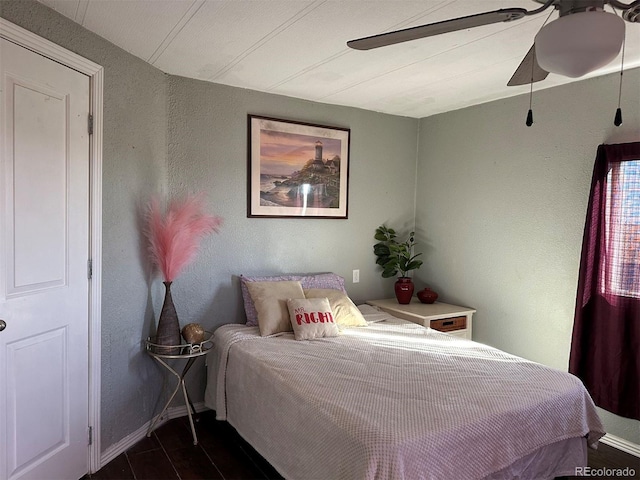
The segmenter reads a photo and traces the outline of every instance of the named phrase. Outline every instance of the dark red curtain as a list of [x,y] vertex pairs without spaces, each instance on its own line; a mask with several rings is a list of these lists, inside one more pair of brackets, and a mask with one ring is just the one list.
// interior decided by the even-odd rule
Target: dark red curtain
[[595,163],[584,233],[569,368],[570,372],[582,379],[597,406],[621,416],[640,420],[640,142],[599,146]]

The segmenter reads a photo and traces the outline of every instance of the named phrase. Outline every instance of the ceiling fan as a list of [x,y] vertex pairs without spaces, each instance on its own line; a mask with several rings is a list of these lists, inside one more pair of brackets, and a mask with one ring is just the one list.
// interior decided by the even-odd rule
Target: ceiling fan
[[[534,0],[543,5],[536,9],[512,8],[496,10],[357,39],[346,42],[349,47],[359,50],[367,50],[423,38],[495,23],[510,22],[541,13],[551,7],[559,11],[559,18],[548,23],[538,32],[533,45],[509,81],[508,86],[522,85],[544,80],[550,72],[572,77],[578,77],[604,66],[617,56],[624,40],[625,22],[640,23],[640,0],[636,0],[627,4],[617,0]],[[622,12],[622,16],[604,11],[605,3]]]

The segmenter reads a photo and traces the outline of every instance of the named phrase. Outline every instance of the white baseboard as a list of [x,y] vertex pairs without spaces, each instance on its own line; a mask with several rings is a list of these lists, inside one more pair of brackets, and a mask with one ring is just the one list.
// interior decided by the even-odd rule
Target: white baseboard
[[[115,444],[112,445],[100,454],[100,464],[99,468],[101,468],[141,440],[146,436],[153,419],[152,419],[130,434]],[[170,407],[158,421],[154,428],[154,430],[173,418],[183,417],[187,415],[187,411],[186,406]],[[193,405],[196,412],[200,412],[209,409],[201,402]]]
[[640,445],[634,443],[611,434],[607,434],[600,439],[601,442],[622,451],[640,458]]

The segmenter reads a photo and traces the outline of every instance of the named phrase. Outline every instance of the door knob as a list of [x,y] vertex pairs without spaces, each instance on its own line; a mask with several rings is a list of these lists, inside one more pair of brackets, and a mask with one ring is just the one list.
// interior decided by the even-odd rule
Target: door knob
[[3,331],[6,327],[6,322],[4,320],[0,319],[0,331]]

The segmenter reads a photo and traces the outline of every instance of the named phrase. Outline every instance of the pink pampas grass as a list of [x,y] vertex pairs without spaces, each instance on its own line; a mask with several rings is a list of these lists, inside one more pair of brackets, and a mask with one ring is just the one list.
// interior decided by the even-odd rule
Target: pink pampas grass
[[200,240],[207,235],[217,231],[222,222],[221,218],[203,213],[203,202],[202,195],[190,196],[180,200],[171,200],[163,217],[158,199],[154,198],[149,202],[147,234],[150,243],[149,248],[152,261],[160,270],[166,282],[172,282],[189,262],[193,260],[198,250]]

